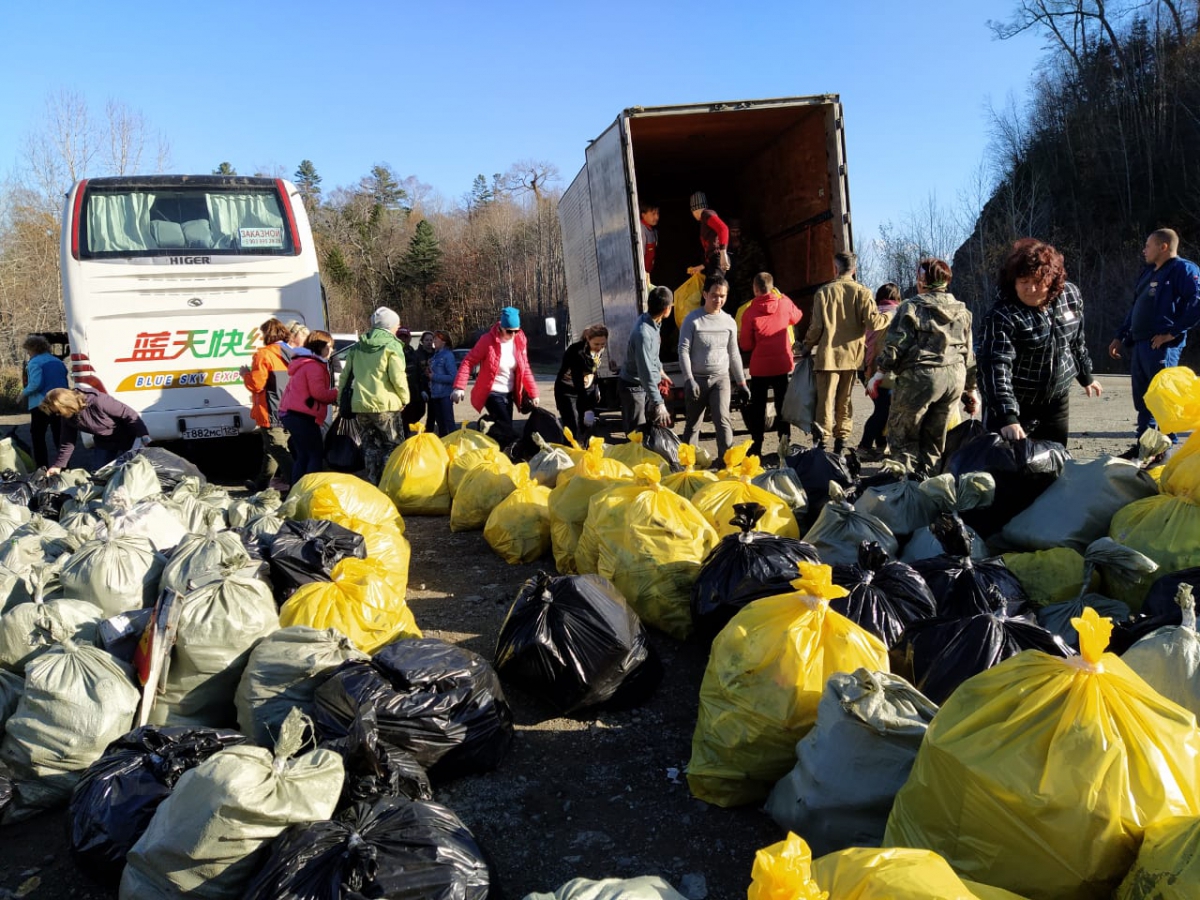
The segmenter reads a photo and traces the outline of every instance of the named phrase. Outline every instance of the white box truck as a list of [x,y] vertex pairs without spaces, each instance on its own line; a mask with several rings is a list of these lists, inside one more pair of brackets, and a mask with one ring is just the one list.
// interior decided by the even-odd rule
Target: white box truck
[[[645,307],[648,283],[639,220],[639,203],[647,199],[659,206],[658,242],[652,282],[675,289],[688,279],[687,268],[703,262],[698,226],[689,209],[689,196],[699,190],[727,224],[736,219],[744,236],[760,245],[777,286],[807,312],[815,288],[834,278],[833,253],[853,248],[842,106],[838,94],[627,109],[585,149],[586,162],[559,202],[567,282],[570,343],[588,324],[603,323],[610,331],[603,382],[608,407],[632,327]],[[677,332],[670,317],[663,329],[663,357],[669,372],[676,368]],[[737,249],[730,249],[734,273],[739,265]],[[733,297],[728,308],[732,314],[736,303],[749,298]]]

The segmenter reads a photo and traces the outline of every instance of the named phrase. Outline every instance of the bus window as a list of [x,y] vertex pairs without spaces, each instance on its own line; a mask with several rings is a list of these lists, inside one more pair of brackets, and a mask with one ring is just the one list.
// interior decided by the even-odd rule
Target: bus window
[[79,243],[80,259],[98,259],[177,254],[197,250],[219,255],[296,255],[294,225],[274,188],[252,189],[241,187],[235,190],[157,189],[87,189],[79,222],[82,237]]

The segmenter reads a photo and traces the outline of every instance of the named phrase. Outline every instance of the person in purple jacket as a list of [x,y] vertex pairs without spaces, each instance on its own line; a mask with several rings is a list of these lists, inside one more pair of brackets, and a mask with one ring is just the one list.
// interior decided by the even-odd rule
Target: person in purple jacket
[[49,391],[42,405],[43,412],[62,418],[61,438],[56,459],[47,471],[48,476],[56,474],[69,463],[80,432],[91,434],[94,438],[93,458],[99,469],[130,449],[143,447],[150,443],[146,426],[136,411],[112,397],[85,385],[79,385],[74,389],[60,388]]

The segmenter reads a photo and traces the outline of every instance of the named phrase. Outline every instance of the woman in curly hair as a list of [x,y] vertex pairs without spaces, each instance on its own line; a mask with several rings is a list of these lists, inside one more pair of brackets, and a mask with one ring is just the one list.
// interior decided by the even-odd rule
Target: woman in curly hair
[[1079,383],[1088,397],[1099,397],[1103,391],[1092,375],[1092,365],[1085,341],[1083,300],[1078,288],[1067,280],[1062,254],[1049,244],[1029,237],[1016,242],[1000,267],[996,301],[984,318],[977,363],[987,428],[1010,440],[1033,437],[1066,444],[1069,432],[1069,405],[1072,380]]

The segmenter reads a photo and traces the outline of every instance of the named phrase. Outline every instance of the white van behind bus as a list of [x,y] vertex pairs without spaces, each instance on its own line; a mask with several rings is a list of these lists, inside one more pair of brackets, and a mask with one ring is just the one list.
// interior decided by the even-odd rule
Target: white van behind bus
[[225,437],[254,430],[249,396],[238,371],[261,345],[259,327],[268,317],[301,321],[311,329],[327,329],[327,314],[309,222],[297,188],[286,180],[235,176],[131,176],[82,180],[68,193],[63,217],[61,270],[72,379],[113,395],[139,412],[155,441]]

